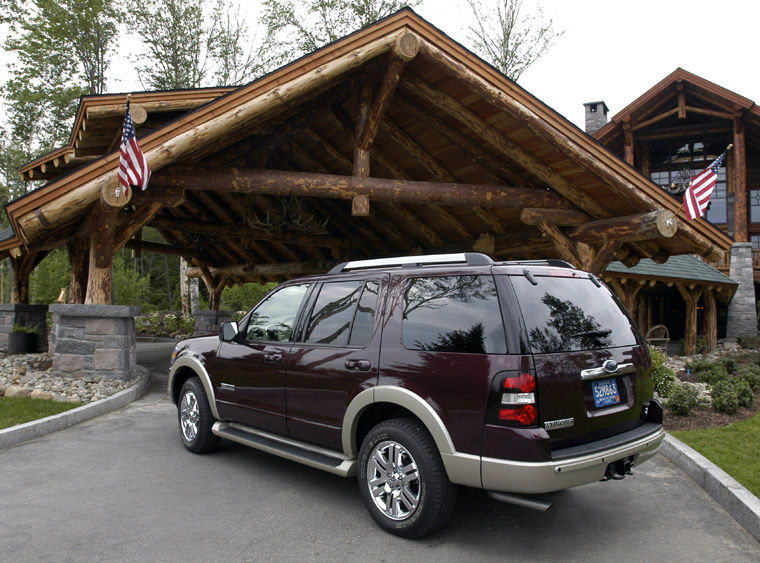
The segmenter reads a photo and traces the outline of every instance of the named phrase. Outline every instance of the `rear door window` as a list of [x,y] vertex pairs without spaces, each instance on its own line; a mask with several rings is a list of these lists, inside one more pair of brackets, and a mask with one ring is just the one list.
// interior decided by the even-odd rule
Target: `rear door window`
[[492,275],[465,276],[421,277],[408,280],[404,291],[403,342],[405,348],[415,350],[485,354],[506,354],[506,343],[495,283]]
[[552,353],[599,349],[637,344],[635,327],[606,287],[595,283],[586,275],[571,276],[564,272],[554,275],[538,275],[534,272],[529,276],[511,276],[525,323],[530,347],[533,353]]
[[378,281],[340,281],[323,283],[320,289],[304,332],[303,341],[310,343],[338,346],[364,347],[369,343],[374,325],[375,314],[378,298]]

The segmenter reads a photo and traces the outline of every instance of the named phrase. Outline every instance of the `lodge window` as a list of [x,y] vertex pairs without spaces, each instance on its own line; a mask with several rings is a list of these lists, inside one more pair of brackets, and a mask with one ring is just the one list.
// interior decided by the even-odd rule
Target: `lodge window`
[[[650,176],[653,182],[669,192],[680,198],[687,187],[690,179],[711,164],[723,151],[727,143],[724,139],[706,139],[686,142],[664,142],[651,145],[651,171]],[[714,224],[725,224],[729,222],[729,196],[727,192],[727,183],[726,164],[725,161],[718,175],[717,183],[709,204],[706,215],[707,220]],[[760,223],[760,192],[757,202],[757,209],[752,211]]]
[[749,191],[750,223],[760,223],[760,189],[754,189]]

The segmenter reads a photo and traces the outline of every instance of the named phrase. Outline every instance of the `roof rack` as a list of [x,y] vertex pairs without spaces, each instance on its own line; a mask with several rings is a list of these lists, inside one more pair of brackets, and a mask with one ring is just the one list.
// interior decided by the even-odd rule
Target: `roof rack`
[[490,265],[494,263],[492,259],[486,255],[481,253],[456,253],[452,254],[420,255],[414,256],[394,257],[353,261],[341,263],[331,269],[327,274],[335,274],[347,271],[378,268],[401,267],[414,267],[428,265],[457,264],[464,264],[472,266]]
[[520,260],[510,261],[504,262],[504,264],[515,265],[525,265],[546,266],[576,269],[573,265],[566,261],[557,259],[541,259],[537,260]]

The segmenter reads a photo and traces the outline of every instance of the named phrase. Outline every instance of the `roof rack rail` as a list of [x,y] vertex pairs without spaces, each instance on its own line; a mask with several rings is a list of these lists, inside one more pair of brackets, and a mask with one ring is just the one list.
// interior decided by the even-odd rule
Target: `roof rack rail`
[[457,264],[464,264],[472,266],[489,265],[494,263],[490,257],[481,253],[455,253],[451,254],[421,255],[412,256],[394,257],[376,259],[360,260],[340,263],[331,269],[327,274],[335,274],[347,271],[378,268],[401,267],[412,267],[428,265]]
[[558,267],[565,268],[576,269],[573,265],[566,261],[557,259],[541,259],[537,260],[518,260],[505,262],[505,264],[514,265],[534,265]]

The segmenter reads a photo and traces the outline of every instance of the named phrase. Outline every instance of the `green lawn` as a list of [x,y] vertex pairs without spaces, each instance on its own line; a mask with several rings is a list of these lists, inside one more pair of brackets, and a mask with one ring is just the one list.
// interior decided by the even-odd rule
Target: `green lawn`
[[0,397],[0,430],[9,427],[56,414],[81,406],[83,403],[69,402],[57,402],[49,400],[39,399],[9,397]]
[[751,419],[733,424],[726,427],[672,432],[673,436],[692,447],[724,470],[756,496],[760,497],[760,412]]

